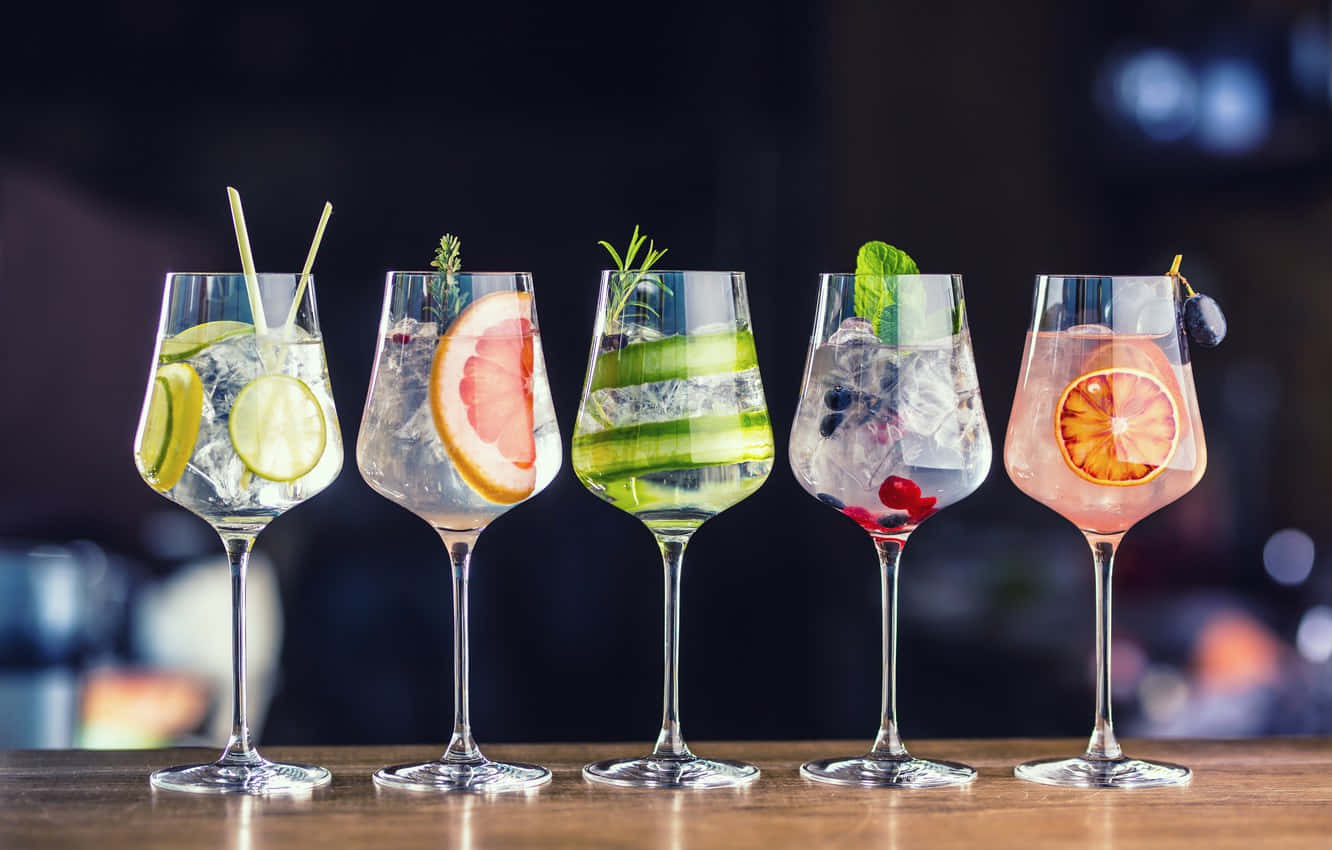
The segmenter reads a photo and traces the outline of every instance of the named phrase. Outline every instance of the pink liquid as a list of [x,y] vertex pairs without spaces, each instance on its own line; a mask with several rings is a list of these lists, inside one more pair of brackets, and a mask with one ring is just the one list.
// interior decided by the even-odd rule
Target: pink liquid
[[[1005,442],[1004,461],[1011,480],[1026,494],[1054,510],[1085,531],[1112,533],[1125,531],[1137,521],[1184,495],[1199,482],[1206,468],[1206,449],[1190,364],[1181,363],[1178,333],[1156,336],[1101,333],[1028,333],[1020,377]],[[1180,436],[1176,450],[1159,474],[1144,483],[1102,484],[1081,478],[1064,458],[1056,433],[1056,407],[1066,387],[1086,372],[1110,368],[1129,368],[1149,373],[1162,382],[1172,394],[1179,409]]]

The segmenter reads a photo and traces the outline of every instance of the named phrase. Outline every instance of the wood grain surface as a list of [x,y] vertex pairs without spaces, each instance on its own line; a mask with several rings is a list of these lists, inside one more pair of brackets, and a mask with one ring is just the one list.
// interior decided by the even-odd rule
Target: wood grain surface
[[1012,777],[1012,765],[1027,758],[1072,755],[1084,742],[1041,740],[913,741],[916,755],[966,761],[979,769],[979,779],[968,788],[913,791],[845,788],[814,783],[798,777],[798,765],[809,758],[861,752],[865,742],[752,742],[695,744],[701,755],[747,759],[761,766],[762,777],[746,790],[702,791],[623,790],[587,783],[579,775],[582,763],[614,755],[638,755],[645,745],[583,744],[493,745],[487,755],[543,763],[554,771],[553,783],[524,795],[436,795],[375,789],[369,774],[383,764],[434,757],[442,747],[265,748],[269,757],[319,763],[334,771],[334,783],[308,798],[205,797],[152,790],[147,773],[160,766],[212,758],[212,751],[17,751],[0,753],[0,848],[126,847],[147,848],[221,847],[236,850],[283,847],[626,848],[945,848],[1332,848],[1332,738],[1289,738],[1243,741],[1128,741],[1130,755],[1181,762],[1194,768],[1195,780],[1184,788],[1126,791],[1060,789],[1021,782]]

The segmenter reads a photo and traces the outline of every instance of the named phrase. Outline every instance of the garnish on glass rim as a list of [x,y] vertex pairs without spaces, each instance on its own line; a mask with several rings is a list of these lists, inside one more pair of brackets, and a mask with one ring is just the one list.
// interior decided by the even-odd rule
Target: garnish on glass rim
[[[618,333],[621,314],[631,305],[655,315],[659,314],[650,304],[634,298],[634,294],[640,283],[645,283],[670,292],[669,288],[657,277],[648,275],[649,269],[666,254],[667,249],[655,250],[655,242],[640,234],[639,227],[636,225],[628,247],[622,257],[611,244],[603,240],[597,243],[607,250],[616,264],[619,273],[613,276],[609,290],[610,300],[606,318],[606,329]],[[636,269],[632,264],[644,242],[649,243],[642,264]]]
[[1209,296],[1196,292],[1179,270],[1182,260],[1182,255],[1176,254],[1168,275],[1175,278],[1183,285],[1188,296],[1184,305],[1184,323],[1189,336],[1193,341],[1205,347],[1214,347],[1224,340],[1227,332],[1227,323],[1219,304]]
[[459,284],[456,277],[462,267],[460,257],[461,243],[459,238],[446,232],[441,238],[434,257],[430,265],[440,273],[431,277],[428,282],[431,303],[429,309],[441,326],[438,330],[443,333],[443,320],[450,316],[456,317],[461,310],[463,300]]

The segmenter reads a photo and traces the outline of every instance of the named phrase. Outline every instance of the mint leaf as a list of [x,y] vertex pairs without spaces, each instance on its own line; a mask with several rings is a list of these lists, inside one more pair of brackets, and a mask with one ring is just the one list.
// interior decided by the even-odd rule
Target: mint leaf
[[881,275],[918,274],[919,270],[914,260],[903,251],[881,241],[870,241],[861,246],[858,252],[856,274]]
[[897,274],[919,274],[917,264],[904,252],[881,241],[870,241],[860,247],[857,258],[854,304],[856,314],[871,321],[875,332],[885,343],[896,344],[898,340],[898,319],[896,285],[890,278]]

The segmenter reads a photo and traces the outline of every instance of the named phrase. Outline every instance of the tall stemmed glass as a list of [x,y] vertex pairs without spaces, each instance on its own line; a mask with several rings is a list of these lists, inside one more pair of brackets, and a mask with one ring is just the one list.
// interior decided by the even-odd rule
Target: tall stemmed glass
[[[991,463],[991,443],[981,402],[959,275],[868,275],[824,274],[821,278],[813,333],[790,443],[791,466],[803,489],[849,517],[870,534],[880,560],[883,621],[881,726],[871,751],[864,756],[828,758],[807,763],[800,770],[806,778],[840,785],[924,788],[963,784],[975,779],[975,770],[963,764],[913,758],[904,747],[897,730],[895,673],[898,565],[907,537],[928,517],[972,493],[986,477]],[[862,303],[892,304],[877,316],[858,315],[856,290],[886,290],[893,298],[861,298]]]
[[603,271],[588,370],[573,438],[573,467],[582,483],[597,496],[640,519],[656,537],[664,563],[665,585],[664,702],[662,727],[652,754],[644,757],[607,760],[584,766],[584,777],[594,781],[637,787],[713,788],[745,784],[758,777],[758,768],[742,762],[702,759],[692,755],[681,734],[678,698],[678,647],[682,558],[689,539],[702,523],[752,494],[769,475],[775,450],[758,367],[744,279],[742,272],[652,271],[647,273]]
[[321,767],[270,762],[257,752],[246,720],[245,586],[247,562],[255,538],[271,520],[326,488],[339,474],[343,455],[339,427],[330,388],[311,277],[302,289],[295,274],[257,274],[257,292],[268,318],[290,316],[287,324],[256,325],[245,278],[242,274],[169,274],[166,283],[154,359],[135,440],[135,460],[141,475],[152,488],[206,520],[221,535],[232,570],[233,732],[218,762],[169,768],[153,772],[150,782],[158,788],[205,793],[234,792],[264,794],[301,792],[330,782],[330,773]]
[[468,589],[471,554],[479,534],[497,517],[544,489],[560,468],[562,449],[545,370],[531,276],[525,273],[464,273],[447,276],[430,272],[388,272],[376,356],[357,444],[357,461],[362,476],[375,491],[425,520],[440,535],[451,558],[453,585],[454,727],[448,747],[439,760],[385,767],[373,775],[380,786],[427,791],[506,791],[532,788],[550,781],[548,769],[531,764],[494,762],[483,755],[473,738],[469,716]]
[[1175,276],[1121,277],[1043,276],[1036,278],[1035,303],[1005,445],[1005,466],[1017,488],[1056,511],[1081,529],[1091,548],[1095,578],[1096,618],[1096,703],[1094,727],[1086,752],[1080,757],[1029,762],[1016,767],[1017,777],[1046,784],[1088,787],[1139,787],[1182,784],[1192,776],[1187,767],[1127,758],[1116,741],[1111,721],[1110,676],[1111,572],[1116,549],[1126,531],[1139,520],[1184,495],[1200,481],[1206,467],[1206,448],[1181,317],[1181,303]]

